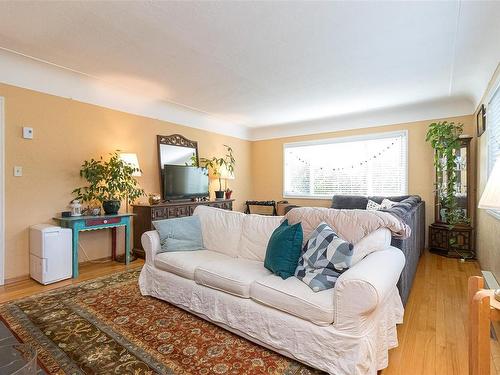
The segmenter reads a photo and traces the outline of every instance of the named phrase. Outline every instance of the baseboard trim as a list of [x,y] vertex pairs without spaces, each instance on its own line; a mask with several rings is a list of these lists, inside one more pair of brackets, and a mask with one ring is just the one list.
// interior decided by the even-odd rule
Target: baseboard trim
[[30,275],[28,274],[29,275],[24,275],[11,278],[7,278],[3,281],[5,281],[4,285],[7,285],[19,282],[28,280],[30,279]]
[[111,256],[105,256],[107,257],[98,258],[90,260],[85,261],[83,262],[79,262],[79,266],[86,266],[91,264],[95,264],[98,262],[111,261]]
[[[31,278],[29,274],[24,274],[26,275],[23,275],[11,278],[8,278],[4,280],[4,285],[7,285],[17,283],[23,281],[30,280]],[[82,266],[86,266],[91,264],[95,264],[95,262],[100,262],[109,260],[110,262],[111,260],[111,256],[107,256],[100,258],[94,259],[90,261],[79,262],[79,267]]]

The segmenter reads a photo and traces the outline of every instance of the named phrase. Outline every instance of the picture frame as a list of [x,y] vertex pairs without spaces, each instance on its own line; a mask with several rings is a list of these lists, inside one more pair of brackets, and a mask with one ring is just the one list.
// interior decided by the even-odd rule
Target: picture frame
[[486,128],[486,113],[484,104],[482,104],[476,116],[477,138],[478,137],[479,137],[485,132]]

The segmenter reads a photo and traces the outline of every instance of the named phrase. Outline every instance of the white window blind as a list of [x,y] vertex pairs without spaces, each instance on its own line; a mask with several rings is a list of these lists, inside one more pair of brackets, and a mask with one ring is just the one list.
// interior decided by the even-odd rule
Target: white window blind
[[362,195],[407,195],[407,131],[382,133],[359,137],[353,137],[307,142],[284,144],[284,197],[316,197],[321,198],[330,197],[335,194]]
[[488,107],[486,119],[487,123],[488,149],[488,175],[490,174],[496,161],[500,155],[500,89],[497,89],[488,104]]
[[[496,90],[488,103],[486,122],[486,130],[488,150],[487,158],[488,178],[497,160],[500,160],[500,87],[496,89]],[[500,220],[500,210],[487,210],[490,214]]]

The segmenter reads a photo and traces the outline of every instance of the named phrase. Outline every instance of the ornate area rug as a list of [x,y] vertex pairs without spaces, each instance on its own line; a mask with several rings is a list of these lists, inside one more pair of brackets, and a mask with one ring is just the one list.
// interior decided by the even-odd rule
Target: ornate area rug
[[145,297],[140,294],[137,283],[139,269],[105,277],[0,305],[0,317],[21,341],[30,343],[38,349],[40,363],[49,374],[223,374],[314,374],[319,373],[299,363],[268,350],[170,304],[150,297]]

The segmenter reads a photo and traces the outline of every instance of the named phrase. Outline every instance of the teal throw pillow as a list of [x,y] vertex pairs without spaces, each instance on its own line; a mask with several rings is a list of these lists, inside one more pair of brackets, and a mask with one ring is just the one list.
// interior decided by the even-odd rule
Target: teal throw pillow
[[273,232],[268,243],[264,264],[265,267],[283,279],[287,279],[289,277],[294,275],[301,252],[301,248],[303,239],[303,231],[300,223],[292,225],[288,225],[288,220],[284,220],[282,224],[277,228]]
[[176,218],[156,221],[153,221],[153,225],[158,232],[160,237],[161,248],[158,253],[164,252],[183,251],[190,251],[203,249],[201,223],[198,216],[191,216],[189,217]]

